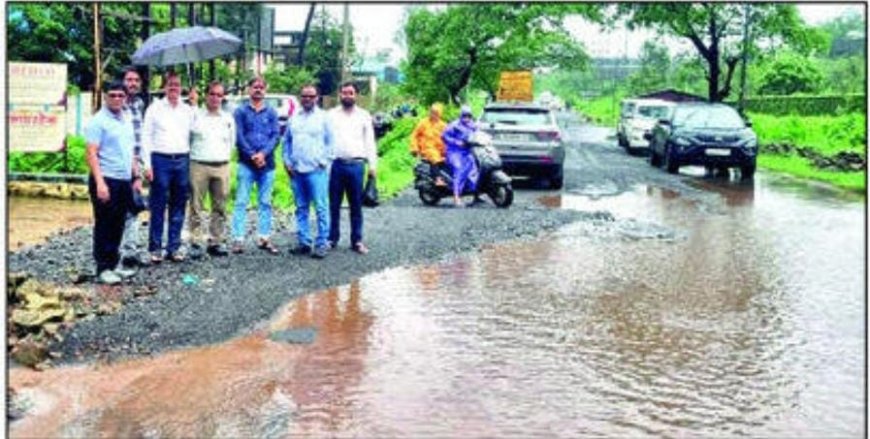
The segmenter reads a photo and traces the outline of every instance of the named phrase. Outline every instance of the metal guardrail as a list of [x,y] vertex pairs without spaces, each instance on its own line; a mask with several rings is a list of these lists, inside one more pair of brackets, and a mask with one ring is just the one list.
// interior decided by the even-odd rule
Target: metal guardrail
[[11,172],[7,174],[8,181],[27,181],[34,182],[63,183],[87,184],[88,180],[88,174],[49,174],[31,173]]

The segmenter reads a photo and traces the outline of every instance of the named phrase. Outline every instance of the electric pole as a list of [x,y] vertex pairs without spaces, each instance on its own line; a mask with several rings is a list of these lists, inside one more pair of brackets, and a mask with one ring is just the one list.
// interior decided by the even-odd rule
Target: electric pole
[[744,3],[744,19],[742,61],[742,65],[740,83],[740,90],[739,109],[741,114],[743,114],[745,108],[746,86],[748,52],[748,50],[750,39],[750,21],[751,17],[750,10],[750,3]]
[[99,110],[101,102],[101,54],[100,42],[101,38],[100,25],[100,5],[96,1],[93,5],[94,27],[94,51],[95,69],[94,73],[95,77],[92,105],[92,112],[95,113]]
[[344,2],[343,41],[341,55],[341,83],[347,82],[350,79],[348,53],[349,47],[349,4]]

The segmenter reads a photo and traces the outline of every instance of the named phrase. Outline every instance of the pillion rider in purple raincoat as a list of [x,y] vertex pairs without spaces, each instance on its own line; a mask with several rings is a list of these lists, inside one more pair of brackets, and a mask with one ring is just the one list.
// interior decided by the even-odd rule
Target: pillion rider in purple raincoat
[[446,146],[447,160],[453,171],[453,186],[454,202],[457,207],[463,207],[461,196],[465,188],[472,192],[476,191],[479,175],[478,167],[471,150],[468,145],[468,141],[472,134],[478,129],[473,119],[473,115],[469,106],[462,105],[459,119],[450,123],[442,134],[442,138]]

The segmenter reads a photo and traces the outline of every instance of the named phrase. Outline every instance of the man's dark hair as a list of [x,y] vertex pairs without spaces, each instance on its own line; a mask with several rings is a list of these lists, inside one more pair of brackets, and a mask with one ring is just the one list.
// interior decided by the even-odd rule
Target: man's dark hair
[[219,86],[223,88],[224,87],[222,82],[218,80],[214,80],[207,85],[206,89],[206,93],[210,93],[214,87],[215,87]]
[[118,91],[116,90],[124,91],[126,94],[126,90],[122,81],[114,80],[110,82],[109,82],[105,88],[106,93],[107,92],[112,91]]
[[320,92],[318,88],[315,84],[311,83],[308,83],[303,85],[300,88],[300,93],[301,95],[301,91],[307,88],[311,88],[314,89],[317,94],[320,95]]
[[358,94],[359,90],[355,83],[350,81],[349,81],[342,83],[339,90],[343,89],[344,88],[349,87],[353,88],[354,92]]
[[123,68],[121,72],[121,79],[123,80],[126,76],[127,74],[131,72],[136,73],[139,78],[143,78],[141,73],[137,67],[132,65],[128,65]]
[[248,81],[248,87],[253,86],[254,83],[258,81],[262,82],[265,87],[267,84],[266,80],[261,76],[255,76]]

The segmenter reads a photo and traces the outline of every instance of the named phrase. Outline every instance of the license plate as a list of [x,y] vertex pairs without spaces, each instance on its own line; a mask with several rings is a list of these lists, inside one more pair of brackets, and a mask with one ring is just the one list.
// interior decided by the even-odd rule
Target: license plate
[[706,155],[713,156],[730,156],[731,154],[731,150],[729,149],[709,148],[705,151]]
[[500,138],[503,140],[512,141],[524,141],[528,139],[526,134],[521,134],[503,133],[505,134],[501,134]]

